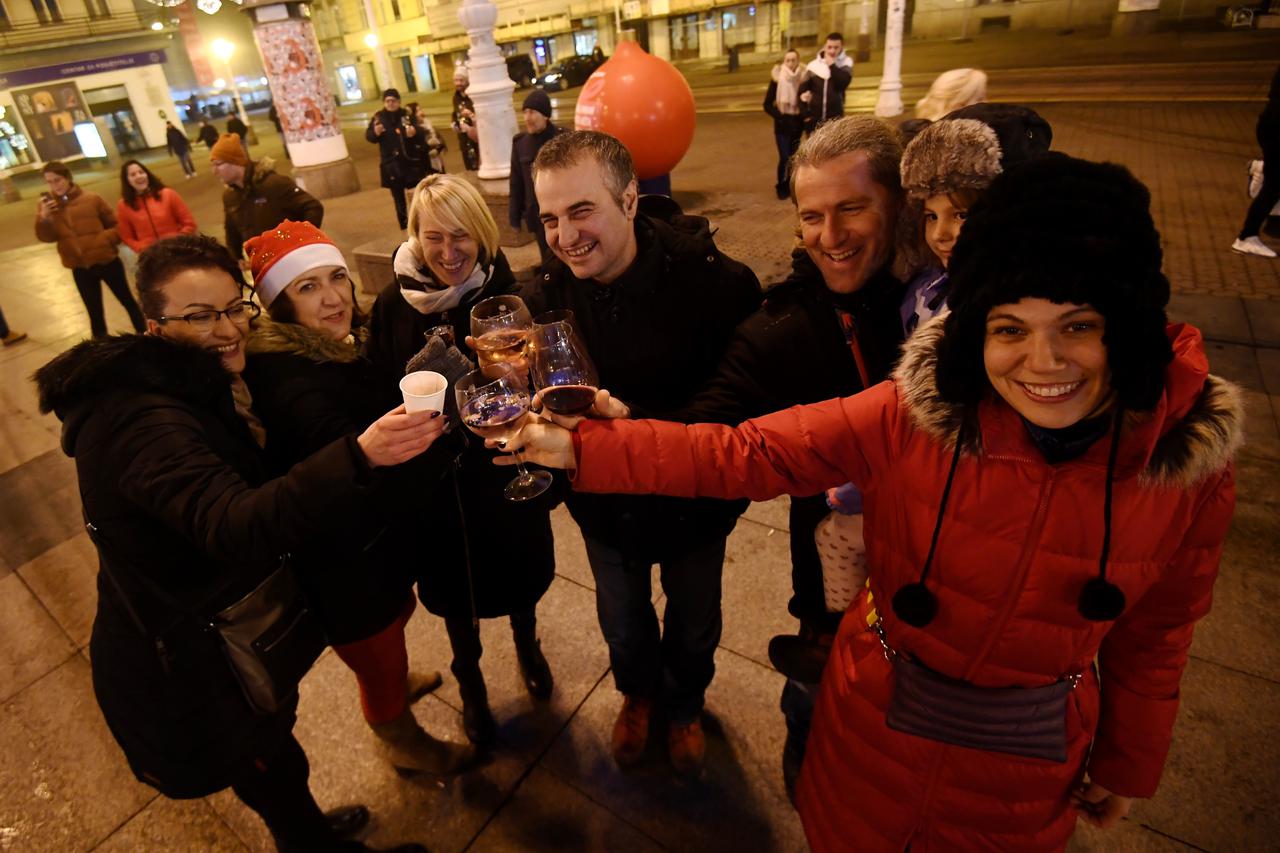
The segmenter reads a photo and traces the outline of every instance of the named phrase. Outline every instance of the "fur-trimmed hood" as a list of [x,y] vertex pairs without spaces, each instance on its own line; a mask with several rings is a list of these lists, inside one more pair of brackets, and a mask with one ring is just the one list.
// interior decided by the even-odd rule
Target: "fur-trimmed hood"
[[[1139,477],[1146,486],[1188,489],[1218,472],[1230,463],[1243,441],[1244,408],[1242,392],[1235,384],[1208,373],[1199,330],[1184,324],[1170,325],[1169,332],[1175,356],[1167,371],[1164,398],[1153,413],[1129,413],[1123,439],[1136,443],[1122,453],[1137,463]],[[892,376],[903,404],[914,426],[948,448],[953,446],[966,413],[964,407],[942,400],[936,385],[937,351],[946,318],[940,315],[921,327],[903,346],[903,355]],[[964,452],[980,455],[983,451],[981,431],[970,430]]]
[[359,357],[358,345],[350,342],[337,340],[321,332],[313,330],[296,323],[277,323],[264,316],[256,320],[246,346],[247,355],[256,355],[276,353],[298,355],[319,363],[327,362],[348,363],[356,361]]
[[68,449],[74,446],[74,435],[81,421],[93,408],[90,403],[106,394],[127,390],[142,393],[158,393],[207,406],[221,395],[228,395],[233,377],[223,366],[218,356],[204,349],[149,335],[118,335],[84,341],[64,352],[36,371],[32,378],[38,388],[40,412],[54,412],[64,423],[63,446]]

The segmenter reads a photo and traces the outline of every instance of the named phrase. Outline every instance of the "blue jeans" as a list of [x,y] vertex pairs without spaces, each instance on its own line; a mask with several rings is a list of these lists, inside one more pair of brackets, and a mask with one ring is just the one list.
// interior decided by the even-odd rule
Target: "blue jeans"
[[652,600],[649,561],[587,537],[586,551],[596,584],[597,610],[602,633],[608,645],[616,688],[627,697],[654,699],[672,724],[685,724],[697,719],[703,706],[705,691],[715,673],[714,656],[721,634],[721,579],[725,550],[725,537],[691,548],[660,562],[660,578],[666,601],[662,630]]

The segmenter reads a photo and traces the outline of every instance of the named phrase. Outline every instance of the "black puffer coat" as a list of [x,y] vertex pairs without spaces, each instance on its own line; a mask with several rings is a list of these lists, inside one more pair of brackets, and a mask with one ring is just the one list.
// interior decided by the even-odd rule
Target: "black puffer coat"
[[[299,582],[321,618],[331,644],[340,645],[366,639],[394,622],[412,596],[413,565],[423,554],[417,511],[420,496],[436,491],[451,465],[450,442],[438,441],[430,450],[408,463],[384,471],[378,491],[350,518],[332,519],[331,532],[323,542],[296,549],[293,557],[306,568],[299,572]],[[253,408],[267,431],[266,449],[273,473],[282,473],[333,441],[346,436],[356,436],[385,413],[396,407],[402,399],[396,383],[380,372],[351,345],[296,324],[259,320],[249,341],[247,365],[243,376],[253,396]]]
[[[770,290],[762,307],[739,326],[713,379],[687,406],[672,414],[679,421],[734,423],[791,407],[856,394],[865,387],[838,317],[837,308],[849,313],[871,386],[887,379],[898,356],[903,337],[899,311],[903,286],[886,271],[879,272],[854,294],[838,295],[828,291],[820,272],[803,250],[794,253],[792,273],[785,282]],[[821,565],[813,534],[816,526],[830,511],[823,495],[792,498],[790,505],[791,548],[794,596],[788,609],[797,618],[820,618],[825,611]]]
[[[652,196],[643,198],[635,224],[639,252],[630,269],[609,285],[577,279],[557,257],[548,261],[543,275],[527,286],[523,295],[531,310],[573,309],[583,338],[598,369],[602,386],[648,417],[670,418],[713,376],[737,325],[761,304],[759,281],[749,267],[719,253],[706,218],[683,215],[671,200]],[[569,509],[585,535],[655,561],[729,534],[748,502],[649,496],[584,494],[574,491],[565,498]]]
[[[335,441],[279,479],[267,481],[261,452],[232,404],[230,377],[213,354],[156,337],[120,336],[80,343],[36,372],[42,411],[54,411],[63,422],[62,449],[75,459],[85,518],[95,526],[100,560],[98,607],[90,645],[95,693],[108,724],[138,778],[174,798],[201,797],[225,788],[255,757],[270,756],[294,722],[294,707],[272,715],[255,715],[230,672],[217,637],[203,628],[208,616],[243,597],[276,568],[280,555],[313,540],[333,519],[347,517],[362,501],[376,478],[353,439]],[[133,622],[113,581],[122,589],[151,636],[145,636]],[[167,652],[163,663],[154,636],[162,636]]]
[[[470,617],[473,592],[477,617],[492,618],[533,608],[549,587],[554,575],[554,546],[549,515],[562,489],[555,487],[535,500],[516,504],[503,498],[503,487],[514,475],[514,469],[493,465],[494,452],[486,450],[479,439],[460,427],[447,436],[459,453],[455,472],[430,491],[423,490],[419,503],[420,534],[429,546],[419,549],[422,556],[416,566],[419,598],[432,614],[448,617]],[[422,315],[401,296],[399,283],[390,284],[375,300],[366,355],[394,386],[403,375],[405,364],[425,343],[424,334],[431,326],[452,325],[459,348],[465,350],[464,338],[470,334],[470,307],[486,297],[516,292],[517,287],[505,257],[499,251],[490,281],[451,311]],[[468,575],[467,547],[470,551],[470,582]]]
[[[417,125],[413,136],[406,135],[406,130],[409,113],[403,109],[393,111],[380,110],[374,115],[366,129],[366,140],[380,147],[380,183],[382,187],[396,189],[413,189],[431,170],[426,143],[426,133]],[[376,134],[374,124],[380,121],[385,129],[381,135]]]

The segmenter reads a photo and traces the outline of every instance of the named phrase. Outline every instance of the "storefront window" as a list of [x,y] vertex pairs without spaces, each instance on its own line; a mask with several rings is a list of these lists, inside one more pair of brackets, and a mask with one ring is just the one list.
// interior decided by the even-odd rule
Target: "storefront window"
[[354,65],[338,66],[338,76],[342,86],[342,100],[350,102],[363,100],[363,93],[359,81],[359,75]]
[[0,170],[8,169],[33,163],[35,159],[26,136],[20,130],[16,124],[17,119],[11,110],[0,104]]
[[578,55],[588,55],[592,53],[595,48],[598,41],[597,31],[595,29],[576,32],[574,36],[575,53]]

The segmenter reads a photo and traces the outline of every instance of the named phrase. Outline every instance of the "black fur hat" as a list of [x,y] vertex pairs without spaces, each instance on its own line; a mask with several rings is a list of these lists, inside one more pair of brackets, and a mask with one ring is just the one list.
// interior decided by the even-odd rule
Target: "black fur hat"
[[1104,341],[1118,403],[1128,411],[1152,410],[1162,395],[1164,371],[1173,354],[1165,333],[1170,285],[1161,271],[1162,249],[1150,212],[1150,193],[1126,168],[1115,164],[1091,162],[1053,153],[1014,167],[997,178],[971,210],[949,263],[949,314],[937,358],[937,383],[941,397],[955,403],[977,403],[990,389],[982,359],[986,320],[991,307],[1037,296],[1058,303],[1089,304],[1106,318]]
[[1053,137],[1051,125],[1033,109],[1021,105],[984,102],[963,107],[946,115],[942,120],[971,119],[983,122],[993,129],[998,139],[1003,155],[1003,163],[1006,168],[1042,155],[1049,151]]

